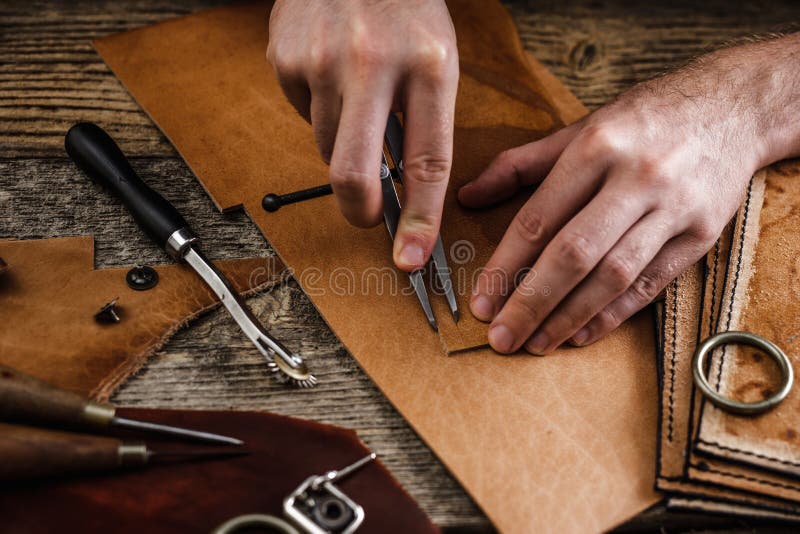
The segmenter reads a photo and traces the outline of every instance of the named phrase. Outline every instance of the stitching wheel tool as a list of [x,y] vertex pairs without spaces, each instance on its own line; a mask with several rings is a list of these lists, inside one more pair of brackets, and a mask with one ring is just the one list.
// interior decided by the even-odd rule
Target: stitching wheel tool
[[65,146],[68,155],[85,174],[114,193],[123,203],[146,234],[177,261],[187,263],[206,283],[216,295],[245,334],[267,360],[270,369],[278,380],[304,388],[313,387],[317,382],[300,356],[293,353],[268,333],[221,272],[199,249],[198,240],[190,230],[185,220],[172,204],[145,184],[135,172],[118,146],[104,130],[92,123],[80,123],[73,126],[66,135]]
[[10,421],[48,426],[60,426],[99,429],[111,427],[121,428],[224,445],[243,445],[242,441],[231,437],[172,426],[118,417],[113,405],[88,401],[75,393],[54,387],[40,380],[0,364],[0,421]]

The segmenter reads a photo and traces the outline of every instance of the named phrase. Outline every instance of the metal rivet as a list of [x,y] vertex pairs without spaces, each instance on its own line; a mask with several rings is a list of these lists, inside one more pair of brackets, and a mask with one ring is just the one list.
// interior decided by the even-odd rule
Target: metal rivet
[[118,323],[121,319],[116,308],[116,304],[119,298],[117,297],[103,306],[94,316],[96,321],[102,323]]
[[126,276],[126,284],[132,289],[140,291],[149,289],[157,285],[159,278],[157,271],[150,266],[142,265],[137,265],[129,270]]

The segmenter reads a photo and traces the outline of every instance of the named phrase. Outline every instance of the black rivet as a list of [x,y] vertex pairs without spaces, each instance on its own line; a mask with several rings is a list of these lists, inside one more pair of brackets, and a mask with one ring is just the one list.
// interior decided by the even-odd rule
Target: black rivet
[[95,313],[94,317],[97,322],[104,323],[118,323],[121,319],[116,308],[116,304],[119,297],[118,297],[102,306],[100,310]]
[[142,265],[137,265],[129,270],[126,276],[126,284],[132,289],[141,291],[149,289],[157,285],[159,278],[157,271],[150,266]]

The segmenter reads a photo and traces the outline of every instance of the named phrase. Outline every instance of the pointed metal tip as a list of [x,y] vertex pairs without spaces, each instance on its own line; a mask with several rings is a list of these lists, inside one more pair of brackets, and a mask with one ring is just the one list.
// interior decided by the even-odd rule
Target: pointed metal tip
[[432,329],[436,332],[438,332],[438,325],[435,319],[431,318],[429,318],[429,323]]
[[162,424],[119,417],[115,416],[111,421],[111,425],[134,430],[172,436],[174,437],[220,444],[235,445],[239,446],[245,444],[241,440],[231,437],[218,434]]
[[456,324],[459,322],[460,318],[460,313],[457,307],[453,309],[451,309],[451,314],[452,312],[453,319]]
[[221,458],[250,455],[252,451],[239,449],[235,450],[205,449],[193,450],[157,450],[150,450],[150,456],[163,459],[171,458],[189,460],[195,460]]

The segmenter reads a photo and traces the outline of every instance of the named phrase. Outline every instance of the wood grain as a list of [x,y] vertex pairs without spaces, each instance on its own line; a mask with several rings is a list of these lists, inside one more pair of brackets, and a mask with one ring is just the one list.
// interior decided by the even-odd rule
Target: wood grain
[[[122,146],[143,178],[172,200],[204,240],[205,249],[212,258],[231,258],[272,254],[268,244],[243,213],[219,214],[183,162],[93,51],[89,40],[221,3],[213,0],[109,1],[45,2],[47,1],[4,1],[0,6],[0,238],[34,238],[83,234],[96,235],[96,264],[100,267],[137,263],[165,263],[169,260],[136,229],[130,216],[78,172],[64,154],[63,136],[72,123],[88,119],[102,124]],[[262,409],[354,428],[438,524],[455,530],[488,531],[491,527],[480,511],[347,354],[294,282],[250,300],[250,305],[274,334],[309,357],[322,384],[313,391],[291,393],[271,382],[264,372],[264,363],[223,312],[214,312],[175,336],[113,399],[119,404],[162,407]],[[740,36],[777,29],[800,19],[800,5],[793,1],[757,2],[672,2],[659,5],[629,1],[559,1],[532,0],[507,2],[525,46],[591,109],[600,106],[637,81],[645,80],[703,51]],[[621,527],[625,531],[682,531],[691,527],[736,532],[765,524],[686,514],[668,514],[659,506]]]

